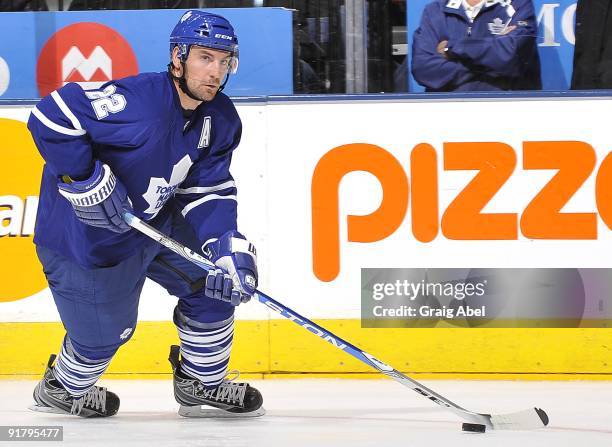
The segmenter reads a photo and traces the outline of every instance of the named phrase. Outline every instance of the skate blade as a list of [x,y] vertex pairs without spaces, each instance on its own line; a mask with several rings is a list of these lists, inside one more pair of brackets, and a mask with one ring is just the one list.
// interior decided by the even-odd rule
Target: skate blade
[[67,412],[62,410],[58,408],[51,407],[37,404],[33,404],[28,407],[29,410],[39,412],[45,413],[60,414],[68,414]]
[[180,416],[191,418],[230,418],[235,419],[259,417],[265,415],[265,409],[262,407],[254,411],[246,413],[234,413],[212,407],[202,406],[185,406],[181,405],[178,412]]

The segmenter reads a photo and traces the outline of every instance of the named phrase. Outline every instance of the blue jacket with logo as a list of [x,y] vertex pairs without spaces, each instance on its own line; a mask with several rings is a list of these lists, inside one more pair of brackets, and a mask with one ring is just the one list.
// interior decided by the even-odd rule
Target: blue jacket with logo
[[[412,74],[418,83],[426,87],[426,91],[480,91],[541,89],[540,66],[536,40],[537,32],[537,24],[532,0],[487,0],[472,23],[467,16],[461,0],[436,0],[426,6],[419,27],[414,33],[412,49]],[[439,42],[447,40],[448,60],[437,52]],[[509,32],[504,31],[511,26],[517,27]]]
[[148,239],[135,230],[120,234],[84,224],[77,219],[69,202],[58,193],[57,185],[60,175],[67,174],[74,178],[83,177],[91,170],[93,158],[109,165],[116,176],[125,186],[135,214],[158,228],[167,222],[171,207],[180,211],[202,243],[237,227],[236,185],[230,171],[232,155],[241,138],[241,121],[231,100],[221,92],[212,101],[203,103],[189,116],[184,115],[175,86],[166,72],[142,74],[107,83],[98,90],[84,90],[77,84],[69,83],[41,100],[33,110],[28,125],[37,146],[46,163],[43,173],[34,242],[58,252],[87,268],[113,265],[134,254]]

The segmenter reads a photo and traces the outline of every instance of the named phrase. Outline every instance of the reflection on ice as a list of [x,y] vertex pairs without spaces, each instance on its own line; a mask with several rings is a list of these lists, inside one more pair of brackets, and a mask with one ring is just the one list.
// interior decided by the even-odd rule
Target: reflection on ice
[[177,414],[178,406],[173,400],[171,381],[131,381],[107,380],[103,383],[121,397],[121,408],[117,416],[106,419],[89,420],[54,414],[36,413],[29,410],[34,382],[0,380],[0,418],[2,425],[61,425],[65,428],[63,445],[106,446],[112,443],[124,446],[265,446],[374,446],[451,445],[455,447],[468,446],[565,446],[588,445],[592,447],[612,445],[612,382],[592,382],[426,381],[436,390],[476,411],[508,413],[532,406],[545,407],[551,419],[549,427],[541,430],[512,432],[488,431],[484,434],[469,434],[461,431],[461,422],[451,414],[390,380],[277,380],[249,381],[262,391],[267,414],[260,418],[239,420],[182,418]]

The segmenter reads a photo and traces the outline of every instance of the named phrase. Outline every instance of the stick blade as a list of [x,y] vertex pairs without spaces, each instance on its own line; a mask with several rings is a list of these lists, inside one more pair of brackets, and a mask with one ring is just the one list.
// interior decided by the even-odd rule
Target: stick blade
[[514,413],[499,415],[491,415],[491,423],[494,429],[499,430],[529,430],[543,428],[549,424],[549,418],[545,411],[539,408],[530,408],[530,409]]

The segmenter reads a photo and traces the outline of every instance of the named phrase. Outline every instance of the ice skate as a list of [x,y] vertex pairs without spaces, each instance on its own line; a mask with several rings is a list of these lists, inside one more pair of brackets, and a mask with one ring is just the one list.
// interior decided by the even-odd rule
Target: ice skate
[[117,395],[109,391],[103,387],[94,386],[84,395],[76,398],[69,394],[56,379],[53,367],[52,366],[56,357],[53,353],[50,357],[43,379],[38,384],[34,390],[33,396],[36,403],[29,407],[33,411],[74,415],[87,418],[92,417],[108,417],[116,414],[119,408],[120,401]]
[[180,405],[179,415],[186,417],[240,418],[261,416],[266,413],[262,406],[263,398],[258,390],[246,383],[241,383],[225,379],[217,388],[208,389],[198,380],[188,376],[180,371],[179,346],[171,346],[169,359],[173,369],[174,375],[173,381],[175,398]]

